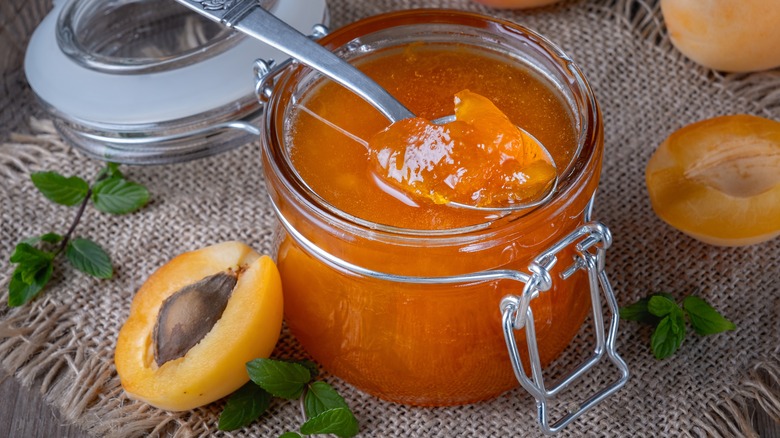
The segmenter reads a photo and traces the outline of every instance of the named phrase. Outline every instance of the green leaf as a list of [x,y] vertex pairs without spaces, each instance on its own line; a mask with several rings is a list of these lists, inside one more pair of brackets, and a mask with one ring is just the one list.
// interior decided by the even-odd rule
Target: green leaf
[[67,258],[73,265],[77,269],[89,275],[99,278],[111,278],[113,274],[113,268],[108,254],[98,245],[94,242],[90,240],[82,238],[75,238],[67,245],[66,254]]
[[300,397],[306,385],[311,379],[311,375],[309,371],[306,367],[299,364],[288,362],[269,359],[255,359],[246,364],[247,370],[251,380],[271,394],[275,396],[287,399],[295,399]]
[[89,184],[84,180],[76,176],[70,177],[66,177],[51,171],[45,172],[36,172],[31,174],[31,179],[36,188],[48,199],[58,204],[70,206],[78,204],[84,200],[89,190]]
[[301,435],[296,432],[286,432],[281,435],[277,438],[301,438]]
[[315,362],[308,360],[297,360],[291,362],[295,363],[300,364],[308,369],[310,373],[312,379],[316,378],[319,374],[318,366]]
[[38,244],[43,241],[44,242],[54,244],[59,243],[64,237],[56,233],[47,233],[43,235],[30,237],[24,239],[19,243],[24,243],[28,244],[32,246],[36,246]]
[[632,304],[619,309],[619,314],[621,319],[635,321],[646,324],[651,324],[655,325],[660,319],[650,313],[647,308],[649,298],[644,298]]
[[139,184],[128,181],[124,179],[114,177],[99,182],[93,187],[92,199],[97,209],[103,212],[120,215],[132,212],[138,210],[148,202],[149,194],[146,188]]
[[47,243],[56,244],[62,241],[63,237],[62,235],[56,233],[50,232],[40,236],[40,240]]
[[312,418],[328,410],[336,408],[350,408],[337,391],[331,387],[328,383],[322,381],[318,381],[310,384],[307,392],[304,398],[304,406],[307,417]]
[[719,333],[725,331],[736,329],[736,325],[724,317],[704,300],[695,296],[689,296],[683,301],[683,306],[695,331],[701,335],[706,335]]
[[15,271],[19,271],[21,280],[26,284],[30,285],[35,283],[35,279],[39,276],[41,271],[49,265],[52,264],[50,260],[47,262],[43,262],[32,264],[20,264]]
[[16,246],[10,258],[10,262],[25,265],[41,265],[51,261],[54,257],[54,254],[38,249],[28,243],[23,242],[16,245]]
[[661,320],[652,335],[651,340],[651,348],[655,357],[660,360],[668,357],[674,354],[680,347],[685,336],[685,324],[680,312],[671,312]]
[[270,394],[252,382],[248,382],[230,396],[219,418],[218,427],[219,430],[228,431],[238,429],[247,426],[260,417],[261,414],[266,411],[270,404],[271,398]]
[[675,301],[666,297],[659,295],[650,296],[647,307],[649,313],[658,317],[663,317],[673,313],[680,312],[680,308]]
[[343,438],[347,438],[355,436],[359,431],[357,420],[348,408],[335,408],[323,412],[315,417],[311,418],[302,425],[300,430],[303,435],[331,433]]
[[97,181],[101,181],[106,179],[115,178],[124,178],[124,176],[118,169],[119,165],[116,163],[108,162],[105,167],[101,170],[96,178]]
[[9,295],[8,304],[11,308],[23,305],[27,303],[37,296],[50,279],[53,271],[53,264],[50,262],[38,268],[33,276],[32,281],[27,282],[22,279],[22,273],[21,266],[17,267],[12,276],[9,286]]

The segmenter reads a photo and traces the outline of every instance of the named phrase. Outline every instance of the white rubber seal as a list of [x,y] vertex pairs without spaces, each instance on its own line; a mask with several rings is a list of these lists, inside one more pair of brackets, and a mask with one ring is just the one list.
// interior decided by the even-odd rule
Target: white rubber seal
[[[288,56],[256,40],[246,37],[235,46],[217,55],[196,63],[174,70],[136,75],[115,75],[91,70],[74,62],[60,50],[56,40],[55,28],[60,11],[65,1],[55,1],[54,6],[32,35],[25,58],[25,72],[31,88],[48,105],[71,118],[88,122],[115,124],[134,124],[157,123],[189,117],[230,104],[254,93],[253,62],[258,58],[282,61]],[[274,14],[305,34],[311,33],[312,26],[323,22],[325,14],[325,0],[279,0],[271,10]]]

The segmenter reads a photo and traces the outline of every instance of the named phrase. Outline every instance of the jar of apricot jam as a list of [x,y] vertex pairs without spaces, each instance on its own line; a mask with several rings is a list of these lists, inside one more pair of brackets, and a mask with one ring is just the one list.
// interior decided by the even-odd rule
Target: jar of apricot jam
[[[416,10],[377,16],[359,21],[322,37],[319,42],[369,75],[417,115],[430,119],[452,114],[454,94],[466,88],[487,97],[515,123],[534,135],[552,154],[560,176],[555,194],[542,206],[510,214],[484,213],[412,199],[373,176],[366,148],[368,139],[390,124],[378,111],[344,88],[295,63],[266,74],[259,83],[260,96],[268,98],[262,136],[264,170],[271,199],[284,231],[279,239],[278,264],[283,281],[286,323],[299,342],[325,369],[361,389],[386,400],[413,405],[453,405],[491,399],[521,382],[545,409],[547,401],[606,354],[619,369],[622,377],[584,401],[583,410],[621,387],[629,374],[613,347],[617,323],[615,301],[604,272],[604,252],[611,239],[605,226],[589,221],[589,206],[598,183],[603,147],[602,119],[593,94],[578,68],[545,38],[514,23],[456,11]],[[546,389],[541,370],[566,348],[591,312],[597,332],[595,353],[558,386]],[[577,408],[552,427],[543,413],[543,426],[555,431],[583,411]],[[612,316],[604,331],[601,299],[604,295]]]

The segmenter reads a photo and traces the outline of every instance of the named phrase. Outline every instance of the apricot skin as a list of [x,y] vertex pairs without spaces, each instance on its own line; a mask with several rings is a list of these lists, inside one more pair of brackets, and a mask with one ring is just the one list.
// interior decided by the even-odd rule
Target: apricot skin
[[780,4],[775,0],[661,0],[661,8],[671,41],[676,48],[690,59],[706,67],[727,72],[745,72],[765,70],[780,66]]
[[[696,122],[672,133],[658,148],[648,162],[646,170],[646,182],[653,209],[661,219],[689,236],[709,244],[720,246],[745,246],[763,242],[780,236],[780,158],[780,122],[749,115],[730,115]],[[744,178],[763,176],[764,183],[753,184],[757,190],[753,193],[738,196],[686,175],[700,162],[723,150],[746,151],[754,145],[760,145],[765,152],[765,157],[747,157],[750,161],[743,166],[743,170],[759,172],[752,175],[733,175]],[[727,169],[735,163],[723,160],[722,167]],[[714,175],[718,169],[709,169]]]
[[[261,256],[241,242],[226,242],[179,255],[153,273],[138,291],[132,303],[129,317],[119,334],[115,354],[115,362],[122,386],[130,398],[140,400],[162,409],[172,411],[188,410],[217,400],[233,392],[249,380],[244,363],[256,358],[269,356],[279,337],[282,320],[282,293],[278,270],[270,257]],[[230,268],[244,268],[221,317],[206,336],[182,357],[165,363],[158,367],[153,358],[152,334],[162,303],[166,298],[184,287]]]

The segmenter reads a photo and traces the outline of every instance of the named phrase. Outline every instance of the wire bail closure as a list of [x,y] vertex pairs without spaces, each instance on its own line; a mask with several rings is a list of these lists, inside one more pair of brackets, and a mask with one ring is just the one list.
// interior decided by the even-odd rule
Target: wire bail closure
[[[537,401],[538,419],[544,434],[555,434],[585,412],[621,388],[628,381],[629,373],[627,365],[617,353],[615,347],[619,318],[617,302],[604,269],[606,249],[611,245],[611,234],[606,226],[598,222],[589,222],[573,232],[534,259],[528,266],[531,273],[520,296],[508,295],[502,299],[500,306],[504,336],[515,375],[518,381]],[[533,314],[530,304],[532,300],[552,287],[553,280],[550,271],[558,261],[557,253],[574,244],[576,253],[573,263],[560,274],[561,280],[565,281],[578,270],[587,270],[591,297],[593,322],[596,339],[596,347],[589,358],[548,389],[545,385],[536,338]],[[603,359],[605,353],[611,363],[617,367],[621,377],[599,390],[550,426],[549,404],[557,395]],[[528,352],[532,379],[528,376],[521,360],[514,332],[525,327]],[[611,315],[609,330],[605,332],[601,301],[602,293],[606,301]]]

